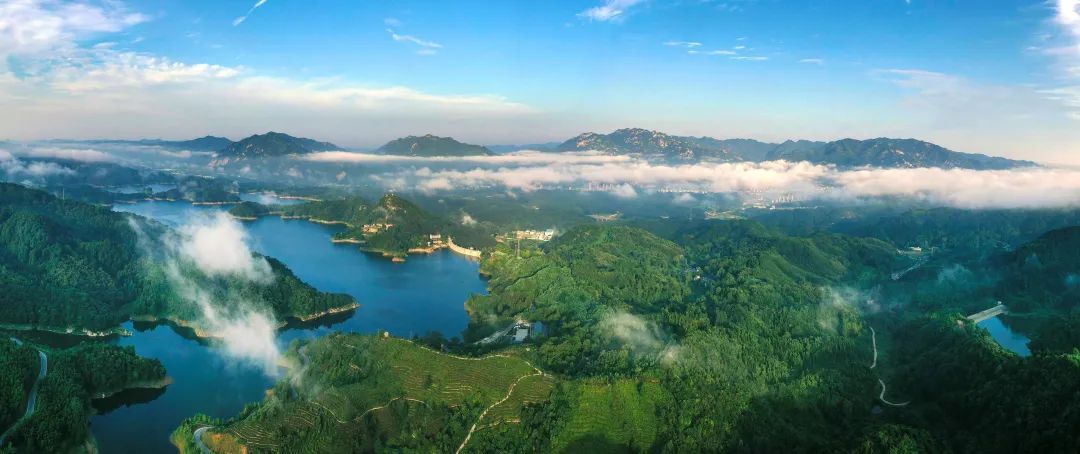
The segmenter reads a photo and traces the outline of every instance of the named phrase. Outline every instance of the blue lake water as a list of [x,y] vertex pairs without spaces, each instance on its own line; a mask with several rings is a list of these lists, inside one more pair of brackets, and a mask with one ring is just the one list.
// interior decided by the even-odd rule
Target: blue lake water
[[[330,243],[330,236],[340,228],[296,220],[282,220],[276,216],[243,223],[250,232],[253,249],[286,263],[299,278],[323,291],[347,293],[355,297],[361,306],[356,312],[340,315],[311,328],[290,328],[279,333],[278,342],[283,347],[293,339],[315,337],[333,331],[372,333],[384,328],[399,337],[438,331],[449,337],[459,335],[467,326],[469,319],[463,304],[470,294],[486,292],[486,283],[478,276],[478,263],[445,250],[426,256],[409,256],[406,263],[394,263],[384,258],[359,251],[355,245]],[[103,413],[91,418],[91,428],[103,452],[176,452],[167,438],[183,419],[200,412],[216,417],[226,418],[236,414],[248,403],[260,400],[275,380],[258,368],[229,361],[212,345],[182,335],[168,326],[127,323],[126,327],[135,335],[111,340],[120,345],[132,345],[141,356],[160,359],[175,382],[164,391],[137,391],[96,403]],[[194,206],[184,202],[142,202],[131,205],[117,205],[115,210],[135,213],[176,226],[193,214],[223,209],[219,207]]]
[[1023,335],[1015,332],[1008,327],[998,317],[994,317],[978,323],[979,326],[988,330],[992,337],[1001,345],[1007,349],[1014,352],[1023,357],[1030,356],[1031,353],[1027,345],[1031,340]]

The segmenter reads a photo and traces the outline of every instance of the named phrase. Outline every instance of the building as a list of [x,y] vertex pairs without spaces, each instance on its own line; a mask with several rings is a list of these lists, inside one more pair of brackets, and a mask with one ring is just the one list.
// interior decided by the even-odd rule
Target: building
[[519,239],[539,241],[545,242],[551,240],[555,234],[555,229],[548,229],[543,231],[535,230],[519,230],[514,232],[515,238]]

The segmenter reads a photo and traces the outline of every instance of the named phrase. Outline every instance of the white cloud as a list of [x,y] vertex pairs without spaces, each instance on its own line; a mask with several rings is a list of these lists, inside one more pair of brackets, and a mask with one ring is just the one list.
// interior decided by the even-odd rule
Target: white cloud
[[686,53],[692,54],[709,55],[713,55],[728,56],[738,54],[734,51],[728,50],[714,50],[708,51],[690,50]]
[[694,48],[702,46],[702,43],[698,42],[688,41],[668,41],[663,43],[665,46],[676,47]]
[[391,17],[388,17],[383,19],[384,26],[385,25],[391,27],[399,27],[403,25],[403,23],[399,20],[395,18]]
[[442,44],[432,41],[421,39],[411,35],[400,35],[396,33],[391,29],[386,29],[394,41],[411,43],[421,47],[421,49],[416,52],[421,55],[432,55],[436,53],[438,48],[439,49],[443,48]]
[[557,164],[577,164],[619,162],[630,161],[629,157],[608,155],[595,152],[578,152],[552,153],[526,150],[522,151],[491,156],[431,157],[418,157],[395,155],[388,155],[340,151],[320,152],[303,155],[301,159],[318,162],[363,163],[438,162],[445,163],[464,162],[471,163],[500,165]]
[[180,256],[192,262],[204,273],[211,276],[226,276],[239,277],[255,282],[266,283],[273,279],[269,263],[261,257],[255,256],[248,244],[249,238],[246,229],[230,216],[223,212],[217,212],[210,216],[194,217],[177,231],[180,236],[176,244],[176,249]]
[[[215,351],[233,360],[262,369],[267,376],[277,376],[280,356],[276,341],[277,322],[252,302],[215,287],[215,283],[199,276],[231,276],[249,279],[259,284],[269,283],[274,277],[265,259],[252,257],[244,229],[222,212],[210,217],[201,214],[191,219],[177,231],[152,240],[145,232],[138,217],[129,217],[129,224],[138,237],[139,248],[146,258],[162,265],[171,288],[181,299],[197,309],[195,320],[187,320],[203,335],[211,336],[221,348]],[[186,263],[195,263],[197,270],[191,270]]]
[[62,2],[47,0],[8,0],[0,3],[0,57],[12,54],[30,54],[55,52],[60,49],[73,46],[75,41],[94,34],[116,32],[136,24],[144,22],[148,19],[144,14],[130,12],[118,2],[106,2],[100,5],[80,1],[72,2]]
[[75,175],[74,170],[52,162],[33,162],[27,163],[15,157],[9,152],[5,150],[0,150],[0,171],[7,180],[21,180],[27,178],[38,179],[61,175]]
[[994,208],[1048,208],[1080,206],[1080,170],[1061,168],[1039,168],[987,171],[960,169],[917,168],[913,169],[875,169],[838,172],[830,177],[838,188],[827,196],[846,199],[870,197],[902,197],[919,199],[946,206],[975,209]]
[[114,156],[104,152],[92,149],[80,149],[49,147],[37,147],[18,153],[21,155],[30,158],[42,158],[57,159],[86,162],[112,162],[117,160]]
[[627,183],[623,183],[625,184],[618,185],[610,192],[617,197],[630,199],[631,198],[636,198],[638,194],[635,188],[631,185]]
[[598,6],[590,8],[578,14],[578,16],[594,21],[599,21],[603,22],[610,21],[615,21],[621,19],[629,9],[639,4],[644,3],[644,0],[605,0],[602,4]]
[[734,56],[729,58],[733,60],[746,61],[763,61],[768,60],[768,57],[762,56]]
[[680,204],[692,204],[698,202],[697,198],[692,195],[693,194],[683,192],[677,195],[673,199],[673,203]]
[[810,64],[818,65],[822,65],[824,64],[824,60],[820,58],[807,58],[799,60],[799,63]]
[[283,129],[334,140],[351,133],[353,140],[369,140],[371,133],[393,134],[389,128],[411,129],[424,122],[460,131],[471,126],[490,131],[490,120],[510,121],[536,115],[535,109],[492,94],[435,94],[400,86],[371,86],[335,78],[301,79],[262,76],[244,68],[198,63],[185,63],[139,53],[119,51],[106,47],[75,51],[56,56],[45,55],[27,63],[27,72],[19,77],[0,68],[0,136],[16,139],[92,136],[200,136],[211,130],[243,137],[255,130]]
[[678,360],[682,349],[679,345],[669,340],[667,335],[653,322],[644,319],[628,312],[617,311],[606,314],[598,323],[598,329],[607,336],[626,347],[635,354],[647,357],[653,357],[665,363]]
[[248,12],[241,16],[233,20],[233,27],[238,26],[242,23],[257,9],[265,4],[269,0],[258,0],[249,10]]
[[635,196],[640,188],[725,193],[760,194],[794,194],[809,199],[851,201],[868,198],[899,197],[923,201],[932,205],[975,209],[994,208],[1044,208],[1080,206],[1080,169],[1043,167],[988,171],[961,169],[948,170],[935,168],[843,170],[830,166],[799,162],[773,161],[758,163],[703,163],[683,165],[669,165],[633,160],[607,163],[561,163],[462,170],[450,169],[435,170],[428,168],[383,175],[384,179],[405,187],[410,180],[418,190],[430,192],[477,187],[502,187],[512,190],[529,191],[544,187],[607,185],[614,194],[627,197]]

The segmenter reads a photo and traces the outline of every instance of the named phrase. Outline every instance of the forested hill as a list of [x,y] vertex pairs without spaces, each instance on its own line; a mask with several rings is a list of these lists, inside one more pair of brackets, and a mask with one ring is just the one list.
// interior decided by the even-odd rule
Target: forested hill
[[495,154],[484,146],[462,143],[450,137],[440,137],[428,134],[423,136],[410,136],[393,140],[382,146],[377,151],[385,154],[424,157],[457,156],[487,156]]
[[[142,256],[138,237],[129,224],[129,215],[78,202],[62,200],[43,192],[12,184],[0,184],[0,323],[28,327],[59,329],[103,330],[112,328],[133,316],[192,320],[199,314],[193,304],[179,297],[169,282],[160,260]],[[180,269],[196,283],[203,285],[225,304],[231,296],[242,295],[280,319],[290,316],[305,316],[354,303],[349,296],[321,293],[296,278],[283,264],[269,259],[274,278],[270,285],[203,276],[190,264],[180,263]],[[148,234],[157,235],[165,231],[160,225],[142,222]]]
[[374,204],[360,197],[320,201],[281,207],[277,209],[285,216],[305,218],[313,221],[345,224],[348,228],[336,235],[335,239],[362,242],[365,249],[397,257],[403,257],[410,248],[424,247],[429,243],[431,234],[452,236],[456,242],[464,246],[477,248],[490,246],[494,243],[492,235],[486,228],[455,223],[427,211],[403,197],[393,194],[386,194]]
[[[5,448],[14,448],[14,452],[82,452],[91,436],[88,420],[95,412],[90,402],[93,396],[115,393],[130,387],[149,388],[161,388],[168,384],[165,367],[157,360],[138,357],[134,348],[94,342],[64,350],[48,349],[47,376],[41,381],[35,413],[12,433]],[[33,362],[19,366],[26,368],[36,377],[38,368],[38,354],[32,347],[25,346],[23,351],[29,351]]]
[[980,154],[956,152],[929,142],[911,139],[877,138],[867,140],[845,139],[821,144],[806,142],[802,144],[788,144],[769,153],[766,158],[770,160],[783,159],[790,161],[804,161],[848,167],[870,166],[896,168],[924,167],[961,168],[984,170],[1034,166],[1034,162],[1013,160]]
[[320,151],[327,151],[340,149],[341,148],[329,142],[321,142],[311,139],[294,137],[287,134],[275,132],[268,132],[260,135],[254,135],[232,143],[217,152],[217,156],[212,165],[219,166],[250,159],[278,157],[295,154],[302,154]]
[[1048,309],[1068,313],[1080,306],[1080,225],[1050,231],[1007,254],[1002,267],[1003,279],[997,292],[999,297],[1008,302],[1009,307],[1019,310],[1029,310]]
[[698,138],[668,135],[662,132],[636,128],[624,128],[608,134],[585,133],[570,139],[559,145],[558,151],[598,151],[614,155],[635,154],[658,159],[683,161],[703,159],[707,158],[726,161],[742,160],[741,154],[763,156],[769,146],[760,142],[737,139],[731,142],[704,137]]

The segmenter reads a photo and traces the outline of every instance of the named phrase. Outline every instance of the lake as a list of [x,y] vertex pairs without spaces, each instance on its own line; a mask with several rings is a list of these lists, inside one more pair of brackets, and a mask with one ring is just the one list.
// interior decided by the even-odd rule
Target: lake
[[998,316],[979,322],[978,326],[988,330],[992,337],[1001,345],[1007,349],[1016,353],[1023,358],[1032,355],[1027,345],[1031,340],[1023,335],[1012,330],[1001,321]]
[[[278,334],[278,343],[284,348],[292,339],[318,337],[332,331],[371,333],[384,329],[397,336],[406,337],[438,330],[448,337],[458,336],[470,321],[463,305],[469,294],[486,292],[486,284],[479,276],[477,262],[444,250],[425,256],[410,255],[406,263],[395,263],[376,255],[361,252],[355,245],[330,243],[330,238],[340,227],[263,216],[257,221],[243,223],[249,232],[254,250],[283,261],[299,278],[323,291],[347,293],[355,297],[362,306],[354,312],[340,315],[325,321],[319,326],[286,329]],[[124,324],[134,335],[110,340],[118,344],[133,346],[141,356],[160,359],[175,382],[164,391],[136,391],[94,403],[102,413],[91,418],[91,428],[103,452],[176,452],[167,438],[182,420],[199,412],[223,419],[235,415],[248,403],[260,400],[275,380],[266,376],[262,369],[229,361],[211,345],[179,334],[167,325],[137,324]],[[129,205],[117,205],[115,210],[135,213],[176,226],[193,214],[224,209],[219,206],[194,206],[185,202],[142,202]]]

